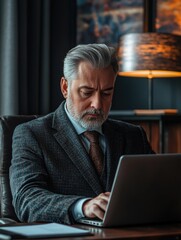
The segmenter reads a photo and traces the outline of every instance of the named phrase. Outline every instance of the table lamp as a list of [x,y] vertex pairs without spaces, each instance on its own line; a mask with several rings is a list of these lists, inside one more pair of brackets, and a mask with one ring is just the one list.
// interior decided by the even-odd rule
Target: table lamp
[[153,109],[153,78],[181,77],[181,36],[171,34],[167,33],[130,33],[122,36],[120,38],[118,46],[118,56],[119,70],[118,75],[122,76],[133,77],[143,77],[148,79],[148,109]]

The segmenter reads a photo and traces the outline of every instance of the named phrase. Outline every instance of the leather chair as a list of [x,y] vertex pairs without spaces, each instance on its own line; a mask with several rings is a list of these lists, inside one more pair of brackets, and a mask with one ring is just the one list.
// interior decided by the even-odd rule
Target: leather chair
[[0,116],[0,223],[4,224],[9,223],[15,221],[19,221],[15,213],[12,203],[12,197],[10,188],[9,177],[9,168],[11,164],[12,152],[12,138],[13,132],[16,126],[22,123],[29,121],[38,117],[38,115],[19,115],[15,116]]

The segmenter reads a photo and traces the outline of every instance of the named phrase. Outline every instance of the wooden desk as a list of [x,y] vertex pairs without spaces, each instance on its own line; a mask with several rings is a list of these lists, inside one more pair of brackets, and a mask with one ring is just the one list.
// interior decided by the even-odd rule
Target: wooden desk
[[137,125],[141,125],[144,129],[150,142],[153,149],[156,153],[180,153],[181,151],[181,116],[180,114],[172,115],[144,115],[128,114],[124,114],[123,115],[121,111],[111,111],[109,115],[109,117],[120,120],[132,123]]
[[[177,240],[181,239],[181,224],[173,224],[169,225],[149,226],[130,227],[112,228],[101,228],[85,226],[80,226],[86,229],[88,229],[95,235],[85,237],[85,239],[135,239],[133,240],[140,239],[146,239],[148,240],[153,239],[157,240],[158,239],[167,239],[171,240],[173,239]],[[72,238],[76,240],[78,238]]]
[[163,240],[161,239],[168,240],[180,240],[181,238],[181,224],[169,224],[171,225],[150,226],[132,227],[112,228],[104,228],[92,227],[84,225],[74,225],[80,228],[87,229],[89,229],[92,234],[93,232],[93,236],[76,237],[56,238],[49,238],[45,239],[45,238],[42,240],[49,240],[53,239],[58,240],[67,240],[67,239],[71,240],[92,239],[110,239],[108,240],[114,239],[129,240],[127,239],[136,240]]
[[[84,239],[122,239],[120,240],[126,239],[124,240],[132,239],[137,240],[137,239],[141,240],[145,239],[148,240],[155,239],[153,240],[163,239],[167,239],[171,240],[173,239],[177,240],[181,239],[181,224],[168,224],[168,225],[148,226],[131,227],[111,228],[99,228],[95,227],[81,226],[85,229],[88,229],[95,235],[91,236],[84,237]],[[70,238],[76,240],[81,238]]]

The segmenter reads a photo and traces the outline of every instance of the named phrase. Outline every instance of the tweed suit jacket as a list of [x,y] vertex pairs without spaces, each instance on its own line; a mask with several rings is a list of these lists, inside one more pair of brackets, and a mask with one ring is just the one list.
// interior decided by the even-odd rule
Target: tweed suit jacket
[[105,191],[110,191],[113,181],[116,169],[120,156],[124,154],[147,154],[153,152],[148,142],[144,131],[140,126],[136,126],[116,120],[107,119],[103,126],[103,132],[105,136],[107,144],[106,155],[106,183],[105,187],[102,186],[89,158],[88,154],[74,128],[66,115],[63,102],[56,111],[47,115],[23,124],[16,127],[13,137],[13,145],[12,164],[10,168],[10,183],[15,211],[20,221],[30,222],[35,221],[73,223],[73,219],[70,212],[70,208],[78,199],[86,197],[94,197]]

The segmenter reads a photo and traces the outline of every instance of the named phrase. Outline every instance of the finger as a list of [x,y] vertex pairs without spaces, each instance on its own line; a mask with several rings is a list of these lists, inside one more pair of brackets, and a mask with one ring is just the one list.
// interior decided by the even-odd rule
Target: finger
[[98,206],[93,202],[95,202],[94,198],[93,200],[86,201],[83,205],[83,212],[85,216],[90,218],[94,218],[98,215],[94,214],[97,212],[95,211],[99,211]]
[[99,217],[97,218],[103,219],[104,217],[105,211],[100,208],[101,207],[96,204],[92,204],[94,205],[91,205],[90,210],[92,214],[94,217]]
[[101,209],[105,211],[108,203],[110,194],[108,193],[101,193],[101,194],[97,196],[97,197],[92,200],[92,204],[94,204],[98,205]]
[[106,192],[104,193],[106,196],[110,196],[110,192]]
[[108,201],[109,196],[107,196],[103,193],[99,195],[95,198],[87,201],[83,204],[83,211],[85,215],[86,216],[92,218],[97,217],[103,219],[105,211],[107,207]]
[[107,203],[109,200],[110,194],[108,193],[102,193],[96,198],[94,199],[100,200],[101,199],[106,201]]
[[94,218],[97,217],[101,219],[105,218],[104,217],[105,211],[100,208],[97,204],[92,204],[88,210],[90,215],[89,216],[90,218]]
[[108,201],[102,198],[98,198],[100,199],[96,199],[94,202],[94,204],[98,206],[100,209],[105,211],[108,203]]

